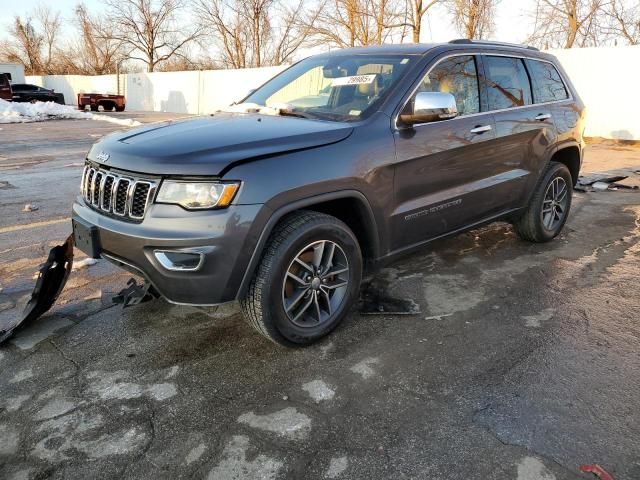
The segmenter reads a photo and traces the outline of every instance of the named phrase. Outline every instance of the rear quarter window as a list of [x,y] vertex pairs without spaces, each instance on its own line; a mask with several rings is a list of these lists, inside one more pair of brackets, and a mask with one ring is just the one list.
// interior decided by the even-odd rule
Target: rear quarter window
[[531,76],[533,89],[533,99],[535,103],[542,103],[563,100],[568,98],[568,93],[559,73],[553,64],[541,61],[527,59],[526,63]]
[[484,56],[486,81],[488,96],[489,106],[491,110],[498,110],[523,106],[532,104],[532,96],[529,78],[522,59],[518,58],[497,56]]

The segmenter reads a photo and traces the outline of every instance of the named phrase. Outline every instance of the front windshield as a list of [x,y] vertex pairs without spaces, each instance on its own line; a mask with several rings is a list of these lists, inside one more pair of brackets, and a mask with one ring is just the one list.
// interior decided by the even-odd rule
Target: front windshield
[[291,114],[307,118],[341,121],[358,121],[376,109],[395,83],[399,80],[416,57],[406,55],[352,55],[311,57],[298,63],[257,90],[244,100],[243,104],[276,109],[282,114]]

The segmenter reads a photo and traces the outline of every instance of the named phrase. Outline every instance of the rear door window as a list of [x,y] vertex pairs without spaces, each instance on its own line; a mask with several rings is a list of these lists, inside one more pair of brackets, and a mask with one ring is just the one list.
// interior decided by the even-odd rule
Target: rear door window
[[485,72],[489,106],[490,110],[498,110],[524,106],[532,104],[532,93],[529,78],[522,59],[509,57],[495,56],[484,56]]
[[480,103],[477,71],[474,56],[469,56],[465,55],[448,58],[436,64],[423,79],[420,84],[416,93],[421,92],[440,92],[449,93],[453,95],[456,101],[457,108],[459,115],[478,113],[480,110]]
[[535,103],[543,103],[563,100],[568,98],[568,93],[559,73],[552,63],[528,59],[526,61],[527,67],[531,76],[533,88],[533,99]]

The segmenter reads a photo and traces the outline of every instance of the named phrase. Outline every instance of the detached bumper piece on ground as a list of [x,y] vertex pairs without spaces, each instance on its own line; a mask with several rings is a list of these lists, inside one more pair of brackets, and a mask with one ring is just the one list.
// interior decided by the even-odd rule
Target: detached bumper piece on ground
[[[74,244],[74,237],[72,233],[62,245],[58,245],[50,250],[47,260],[40,268],[34,289],[21,317],[6,325],[0,325],[0,344],[9,339],[15,331],[40,317],[50,309],[56,301],[66,284],[73,266]],[[160,297],[157,292],[150,283],[139,284],[132,278],[127,282],[127,286],[111,299],[117,304],[122,304],[123,308],[140,304]]]
[[0,327],[0,344],[9,338],[17,329],[40,317],[44,313],[50,309],[57,299],[64,287],[71,271],[73,262],[73,254],[74,238],[71,234],[63,244],[51,249],[47,260],[40,268],[34,289],[21,317],[11,324]]
[[126,288],[122,290],[112,298],[113,303],[117,304],[121,304],[123,308],[140,304],[159,298],[160,296],[157,291],[153,288],[152,284],[147,282],[141,285],[133,278],[128,280]]

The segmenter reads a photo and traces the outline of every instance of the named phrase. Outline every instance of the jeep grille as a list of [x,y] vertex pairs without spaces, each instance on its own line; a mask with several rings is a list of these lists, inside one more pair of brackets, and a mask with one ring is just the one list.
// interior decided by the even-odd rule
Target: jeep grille
[[156,181],[138,178],[122,173],[99,169],[87,164],[84,168],[82,177],[81,188],[82,195],[86,203],[95,210],[108,214],[140,222],[144,217],[148,207],[153,198],[157,185]]

